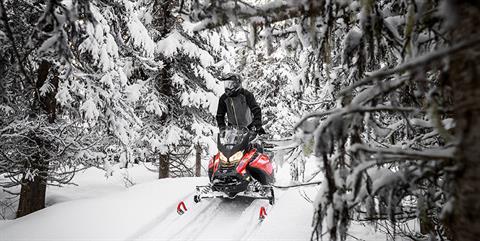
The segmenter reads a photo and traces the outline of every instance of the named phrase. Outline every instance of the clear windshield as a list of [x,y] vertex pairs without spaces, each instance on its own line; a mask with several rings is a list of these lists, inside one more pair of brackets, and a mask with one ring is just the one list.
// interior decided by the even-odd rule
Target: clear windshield
[[220,144],[224,146],[228,149],[232,149],[235,145],[237,145],[242,142],[245,137],[248,133],[248,130],[244,129],[241,129],[229,128],[219,133],[219,140]]

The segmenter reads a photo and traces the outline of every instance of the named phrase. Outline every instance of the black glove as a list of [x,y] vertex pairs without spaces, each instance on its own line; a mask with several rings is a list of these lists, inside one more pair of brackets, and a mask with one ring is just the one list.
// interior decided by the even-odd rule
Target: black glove
[[249,128],[250,130],[255,132],[259,135],[261,135],[266,134],[266,133],[262,126],[253,126]]
[[220,127],[219,128],[219,133],[218,133],[220,137],[223,137],[225,134],[226,127],[224,126]]
[[263,127],[259,127],[261,128],[257,129],[257,133],[260,135],[262,135],[267,134]]

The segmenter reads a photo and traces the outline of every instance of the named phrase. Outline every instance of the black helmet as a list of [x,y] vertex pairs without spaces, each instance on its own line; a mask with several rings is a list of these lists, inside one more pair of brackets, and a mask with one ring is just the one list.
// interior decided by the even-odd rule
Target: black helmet
[[236,94],[237,92],[241,87],[241,79],[240,75],[234,73],[231,73],[227,74],[222,77],[222,81],[224,82],[225,94],[228,96],[232,96]]

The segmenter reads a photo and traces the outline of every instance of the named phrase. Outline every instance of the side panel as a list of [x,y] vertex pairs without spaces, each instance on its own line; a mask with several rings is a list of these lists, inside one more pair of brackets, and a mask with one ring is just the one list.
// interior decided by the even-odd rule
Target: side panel
[[250,167],[259,169],[268,174],[268,175],[272,175],[273,173],[273,166],[268,156],[264,154],[260,154],[257,158],[250,163]]
[[208,169],[212,169],[214,166],[215,160],[218,160],[219,158],[219,153],[218,153],[211,159],[210,159],[208,167]]
[[237,166],[236,170],[239,174],[244,175],[246,171],[246,168],[251,159],[255,154],[256,153],[256,149],[252,149],[251,151],[245,154],[242,158],[242,159]]
[[208,173],[210,180],[211,180],[214,174],[218,169],[220,160],[220,154],[218,153],[211,159],[210,159],[208,167]]

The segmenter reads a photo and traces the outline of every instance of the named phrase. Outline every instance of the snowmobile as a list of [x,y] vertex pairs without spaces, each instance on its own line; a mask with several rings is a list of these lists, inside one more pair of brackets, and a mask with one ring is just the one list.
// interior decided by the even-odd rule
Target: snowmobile
[[255,199],[267,199],[272,206],[275,200],[274,191],[272,185],[274,181],[274,172],[272,163],[268,155],[263,153],[261,144],[257,143],[257,134],[245,128],[235,128],[231,127],[219,133],[217,140],[218,153],[210,160],[208,167],[208,173],[211,184],[204,186],[197,186],[194,201],[198,203],[203,199],[210,198],[226,198],[233,199],[239,196],[247,197]]

